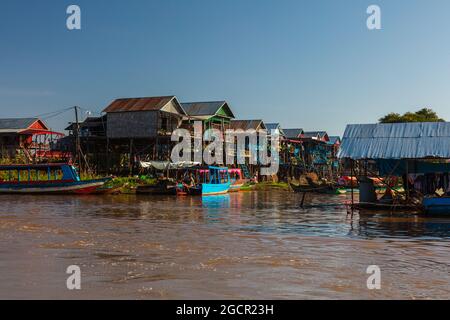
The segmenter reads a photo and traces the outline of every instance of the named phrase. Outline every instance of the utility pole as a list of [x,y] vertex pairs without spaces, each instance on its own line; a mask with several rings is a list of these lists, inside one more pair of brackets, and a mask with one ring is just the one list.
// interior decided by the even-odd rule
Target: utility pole
[[82,161],[81,156],[81,150],[80,137],[79,126],[78,107],[79,106],[74,106],[75,116],[75,120],[76,120],[75,124],[75,128],[74,133],[76,141],[76,157],[78,164],[80,173],[81,175],[81,165]]

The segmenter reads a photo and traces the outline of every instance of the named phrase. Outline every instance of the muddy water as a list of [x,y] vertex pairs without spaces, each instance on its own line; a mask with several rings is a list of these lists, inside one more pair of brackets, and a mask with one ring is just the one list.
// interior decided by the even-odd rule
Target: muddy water
[[[54,196],[0,196],[0,298],[113,299],[377,299],[450,299],[450,218],[420,218],[404,214],[392,217],[388,214],[357,214],[348,217],[345,207],[339,205],[346,201],[346,196],[322,196],[308,199],[308,204],[320,204],[324,207],[299,208],[300,196],[290,193],[273,191],[269,192],[252,192],[205,198],[184,198],[137,196],[74,197]],[[82,290],[69,292],[66,287],[66,267],[77,264],[82,269]],[[366,269],[370,265],[378,265],[381,269],[382,290],[368,290]]]

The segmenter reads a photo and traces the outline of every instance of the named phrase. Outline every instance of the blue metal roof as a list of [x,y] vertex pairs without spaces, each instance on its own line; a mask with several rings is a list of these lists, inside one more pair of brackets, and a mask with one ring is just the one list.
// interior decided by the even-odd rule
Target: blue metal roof
[[296,139],[300,138],[300,137],[304,132],[304,130],[300,128],[295,128],[297,129],[283,129],[283,131],[285,135],[288,139]]
[[280,124],[278,123],[266,123],[266,129],[269,130],[275,130],[280,128]]
[[341,140],[339,136],[329,136],[329,140],[328,144],[333,145],[339,141]]
[[269,134],[274,130],[274,131],[278,130],[280,135],[283,136],[285,136],[284,131],[281,127],[279,123],[267,123],[269,124],[265,124],[267,130]]
[[443,158],[450,159],[450,122],[434,122],[432,123],[404,123],[382,124],[370,124],[348,125],[344,134],[339,154],[339,158],[364,159],[413,159],[436,158]]
[[28,128],[35,122],[39,120],[38,118],[15,118],[13,119],[0,119],[0,128],[1,130],[12,129],[17,129],[24,130]]

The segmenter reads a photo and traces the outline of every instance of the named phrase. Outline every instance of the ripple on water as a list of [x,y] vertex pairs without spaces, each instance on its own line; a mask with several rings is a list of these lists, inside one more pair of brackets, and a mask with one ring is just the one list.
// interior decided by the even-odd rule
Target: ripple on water
[[[0,264],[1,284],[0,297],[40,297],[45,292],[54,297],[73,297],[65,291],[58,291],[65,279],[65,265],[80,264],[87,279],[85,298],[235,298],[403,298],[450,298],[449,281],[450,218],[424,218],[411,215],[365,214],[348,216],[343,205],[346,196],[309,197],[308,202],[316,207],[299,208],[300,195],[278,191],[240,193],[219,197],[191,198],[119,196],[103,197],[27,197],[27,202],[17,197],[3,196],[0,211],[0,250],[2,257]],[[379,265],[383,272],[383,290],[379,292],[368,291],[366,287],[366,267],[372,264]],[[20,289],[30,282],[36,285],[25,291]]]

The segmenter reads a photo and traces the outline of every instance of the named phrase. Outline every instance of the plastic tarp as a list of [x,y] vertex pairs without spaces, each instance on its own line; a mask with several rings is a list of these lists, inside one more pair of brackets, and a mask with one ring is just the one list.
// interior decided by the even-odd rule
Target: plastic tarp
[[348,158],[356,160],[367,159],[399,159],[450,158],[450,122],[438,122],[436,123],[409,123],[385,124],[348,125],[344,135],[338,156],[341,158]]
[[199,162],[184,162],[172,163],[169,161],[157,161],[145,162],[141,161],[140,163],[141,167],[147,169],[151,168],[162,171],[172,169],[180,169],[189,168],[201,165]]

